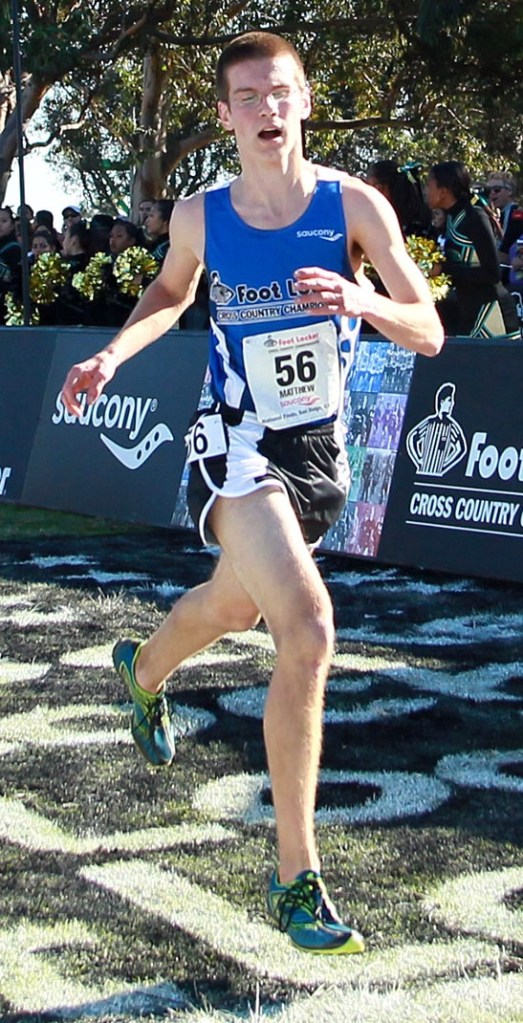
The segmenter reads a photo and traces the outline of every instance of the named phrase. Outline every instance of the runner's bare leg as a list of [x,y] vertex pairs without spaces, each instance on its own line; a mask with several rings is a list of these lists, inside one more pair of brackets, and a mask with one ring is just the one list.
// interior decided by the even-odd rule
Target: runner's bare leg
[[241,583],[259,609],[275,642],[277,658],[267,697],[264,722],[266,748],[271,780],[279,848],[279,874],[281,882],[288,882],[305,868],[320,869],[314,831],[314,810],[321,748],[324,689],[333,651],[334,635],[332,608],[329,596],[308,548],[286,495],[280,491],[265,490],[241,499],[218,501],[214,509],[213,528],[229,558]]
[[212,511],[212,527],[224,552],[212,579],[184,595],[175,605],[164,622],[144,647],[137,664],[139,684],[153,691],[185,659],[227,632],[252,627],[261,613],[274,640],[277,658],[266,701],[264,729],[279,844],[279,879],[286,883],[306,868],[320,869],[314,833],[314,810],[321,746],[324,689],[332,654],[334,635],[331,602],[286,495],[276,488],[267,488],[242,498],[218,499]]
[[188,658],[211,644],[228,632],[242,631],[254,627],[260,619],[259,611],[238,580],[227,555],[222,553],[212,577],[206,582],[191,589],[176,602],[162,624],[141,649],[136,668],[136,678],[141,687],[151,692],[157,692],[171,673]]

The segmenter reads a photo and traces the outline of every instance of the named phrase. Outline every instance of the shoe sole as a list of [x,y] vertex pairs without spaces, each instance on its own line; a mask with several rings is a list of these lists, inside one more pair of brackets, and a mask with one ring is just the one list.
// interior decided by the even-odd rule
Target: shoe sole
[[286,932],[293,946],[300,951],[313,955],[337,955],[360,954],[365,951],[365,943],[363,937],[357,932],[352,932],[351,938],[343,945],[332,948],[313,948],[299,944],[288,932]]

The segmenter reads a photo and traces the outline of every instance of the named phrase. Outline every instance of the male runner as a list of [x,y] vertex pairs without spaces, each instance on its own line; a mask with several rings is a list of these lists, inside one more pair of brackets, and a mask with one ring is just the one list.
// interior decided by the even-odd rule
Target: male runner
[[[279,864],[270,881],[268,903],[270,914],[298,948],[322,954],[362,952],[363,937],[337,917],[321,879],[313,818],[321,748],[323,695],[334,643],[332,606],[310,550],[340,513],[347,495],[348,471],[340,420],[344,379],[351,362],[362,316],[387,337],[416,352],[435,356],[444,340],[424,277],[407,256],[394,212],[377,190],[346,174],[310,164],[302,155],[301,124],[310,114],[311,102],[302,64],[294,48],[279,36],[254,31],[227,44],[217,66],[218,113],[224,129],[235,134],[242,170],[230,183],[176,203],[171,222],[171,244],[162,271],[145,292],[123,329],[105,349],[70,370],[61,395],[68,411],[80,415],[79,391],[94,403],[119,366],[170,328],[193,300],[203,264],[210,283],[210,363],[215,409],[201,413],[189,432],[190,510],[204,540],[216,539],[222,551],[212,579],[181,597],[149,641],[122,639],[113,650],[116,668],[128,683],[134,702],[133,732],[137,745],[152,764],[169,763],[174,755],[173,731],[164,699],[165,679],[188,657],[230,631],[251,629],[262,616],[275,643],[276,660],[265,707],[264,731],[276,822]],[[362,253],[375,265],[390,297],[372,294],[362,276]]]

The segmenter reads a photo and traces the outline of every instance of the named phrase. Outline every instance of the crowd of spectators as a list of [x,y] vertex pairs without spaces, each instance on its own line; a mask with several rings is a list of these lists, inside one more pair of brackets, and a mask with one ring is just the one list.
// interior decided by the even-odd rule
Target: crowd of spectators
[[[467,168],[456,160],[434,164],[422,178],[420,163],[401,164],[394,159],[377,160],[367,170],[367,181],[382,192],[395,209],[409,252],[428,277],[442,322],[448,336],[521,339],[523,326],[523,210],[517,202],[515,180],[505,171],[492,171],[484,182],[475,185]],[[23,237],[27,240],[31,323],[47,326],[64,325],[119,327],[124,323],[141,294],[161,268],[169,246],[169,224],[174,201],[162,198],[141,200],[135,220],[99,212],[87,218],[77,205],[65,205],[58,229],[49,210],[34,211],[28,204],[14,214],[8,206],[0,208],[0,325],[21,325],[24,321],[21,273]],[[208,325],[208,285],[204,274],[194,303],[180,321],[181,328],[202,330]],[[369,270],[375,287],[386,293],[385,286]]]
[[[523,336],[523,210],[517,204],[515,183],[511,174],[493,171],[483,183],[474,183],[468,168],[458,161],[448,161],[434,164],[422,180],[420,164],[400,165],[396,160],[376,161],[369,169],[367,180],[384,194],[394,207],[409,250],[422,267],[433,287],[435,301],[447,335],[488,339],[502,337],[518,341]],[[384,291],[380,281],[375,284]]]
[[[7,206],[0,208],[0,324],[9,326],[22,325],[24,321],[22,262],[24,238],[28,254],[30,314],[31,325],[64,326],[118,327],[123,324],[143,291],[160,270],[169,247],[169,223],[174,204],[172,200],[161,199],[141,201],[136,220],[98,212],[87,218],[78,206],[69,203],[62,209],[62,223],[56,227],[53,214],[47,210],[36,211],[28,204],[14,212]],[[207,292],[205,277],[201,283],[194,305],[186,311],[179,325],[185,329],[205,329],[208,324]]]

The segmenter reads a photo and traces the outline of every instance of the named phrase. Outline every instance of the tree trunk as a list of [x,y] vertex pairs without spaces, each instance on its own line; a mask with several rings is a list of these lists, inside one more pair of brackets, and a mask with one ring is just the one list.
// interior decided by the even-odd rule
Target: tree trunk
[[[3,204],[8,183],[11,175],[13,162],[18,153],[17,120],[12,83],[4,77],[0,90],[0,124],[3,128],[0,132],[0,204]],[[22,93],[22,125],[24,129],[38,109],[52,82],[39,80],[33,76],[29,76],[24,83]]]
[[131,188],[131,216],[135,220],[141,199],[161,198],[165,195],[166,185],[162,167],[162,156],[165,140],[165,130],[161,113],[162,98],[168,73],[167,61],[158,44],[151,47],[144,59],[143,72],[143,89],[140,119],[139,153],[143,155],[134,173]]

